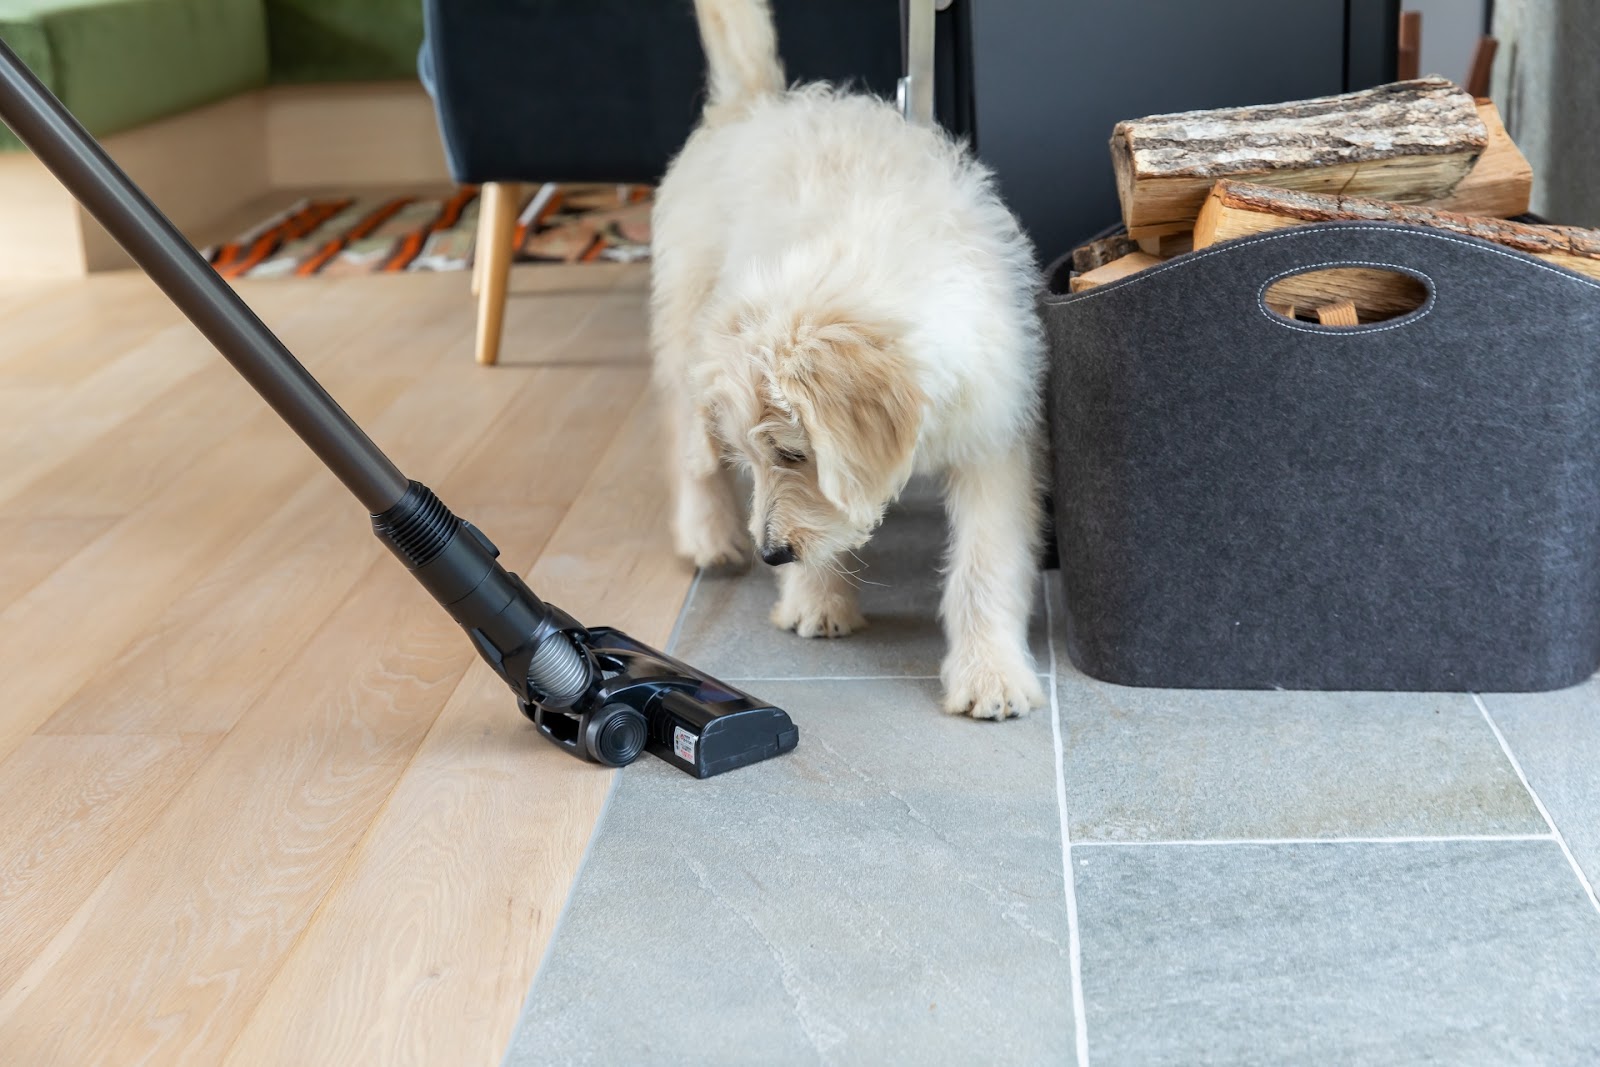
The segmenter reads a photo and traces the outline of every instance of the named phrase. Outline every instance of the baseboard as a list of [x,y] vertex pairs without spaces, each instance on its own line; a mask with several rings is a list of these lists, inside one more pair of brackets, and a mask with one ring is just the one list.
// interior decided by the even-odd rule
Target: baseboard
[[451,181],[432,104],[419,82],[388,82],[344,85],[275,87],[266,94],[269,180],[274,188],[338,188],[371,185],[413,184],[435,186]]
[[[283,189],[339,189],[410,184],[440,186],[451,181],[429,98],[416,82],[276,88],[249,93],[102,139],[105,149],[181,231],[194,235],[251,203]],[[132,266],[126,254],[30,153],[0,153],[0,279],[68,278]]]

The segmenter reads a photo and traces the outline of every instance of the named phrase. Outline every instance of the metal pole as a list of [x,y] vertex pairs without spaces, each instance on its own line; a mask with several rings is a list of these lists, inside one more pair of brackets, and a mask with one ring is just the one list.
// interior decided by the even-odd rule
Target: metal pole
[[908,118],[915,123],[930,126],[934,123],[933,80],[936,0],[909,0],[906,16],[906,68],[905,111]]
[[145,196],[53,94],[33,74],[9,47],[0,41],[0,117],[93,216],[372,514],[384,513],[405,495],[409,482],[161,212]]

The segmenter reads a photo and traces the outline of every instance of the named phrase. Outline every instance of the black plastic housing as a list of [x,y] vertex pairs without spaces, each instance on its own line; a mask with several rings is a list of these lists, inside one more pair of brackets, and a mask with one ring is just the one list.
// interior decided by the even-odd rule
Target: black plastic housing
[[[601,708],[624,703],[645,715],[649,730],[646,750],[682,770],[703,779],[788,752],[797,746],[798,730],[786,712],[722,682],[613,628],[597,627],[578,635],[597,665],[599,674],[577,707]],[[547,738],[587,759],[595,759],[584,747],[579,712],[525,703],[523,710]]]
[[586,673],[558,691],[533,686],[529,668],[540,645],[548,640],[571,641],[565,632],[583,628],[559,610],[541,601],[520,578],[497,563],[499,549],[477,528],[455,516],[426,486],[414,481],[400,502],[385,512],[371,517],[375,534],[465,630],[482,656],[524,702],[536,701],[555,707],[570,706],[591,684],[593,664],[583,665]]
[[[371,519],[377,536],[466,631],[480,653],[517,694],[522,711],[549,740],[588,761],[611,766],[625,766],[639,754],[636,712],[646,725],[643,749],[701,779],[791,751],[799,733],[786,713],[611,628],[587,629],[558,609],[539,600],[520,579],[497,563],[498,549],[474,526],[458,518],[425,486],[413,481],[400,503]],[[561,655],[539,655],[551,640]]]

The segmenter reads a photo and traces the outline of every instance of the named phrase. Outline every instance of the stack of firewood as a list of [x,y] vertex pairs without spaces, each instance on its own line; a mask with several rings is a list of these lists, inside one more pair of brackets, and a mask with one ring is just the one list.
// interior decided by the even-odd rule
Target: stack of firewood
[[[1333,220],[1380,220],[1422,226],[1480,238],[1600,279],[1600,231],[1509,220],[1527,214],[1533,174],[1530,166],[1506,132],[1493,102],[1471,96],[1448,80],[1429,77],[1344,95],[1266,106],[1159,115],[1117,124],[1110,146],[1126,233],[1092,242],[1073,251],[1070,289],[1075,292],[1139,273],[1173,257],[1223,241],[1293,226]],[[1274,285],[1267,299],[1280,314],[1333,326],[1381,321],[1416,306],[1415,283],[1396,273],[1355,268],[1293,276]]]

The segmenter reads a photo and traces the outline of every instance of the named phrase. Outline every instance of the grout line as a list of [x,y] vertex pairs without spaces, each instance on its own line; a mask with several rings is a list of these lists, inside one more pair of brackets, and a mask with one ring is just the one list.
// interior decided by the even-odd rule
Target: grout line
[[1505,737],[1494,720],[1481,696],[1473,692],[1472,697],[1497,740],[1501,748],[1538,811],[1545,821],[1591,904],[1600,912],[1600,902],[1592,884],[1576,860],[1567,843],[1543,802],[1531,784],[1519,762],[1514,755]]
[[674,648],[680,637],[695,596],[700,585],[703,571],[697,568],[680,608],[679,612],[663,649],[668,655],[672,655]]
[[1130,840],[1124,841],[1102,840],[1077,841],[1075,848],[1092,848],[1184,847],[1188,846],[1209,847],[1258,846],[1410,844],[1558,841],[1557,835],[1552,833],[1535,834],[1356,837],[1201,839]]
[[1047,647],[1049,652],[1049,692],[1058,814],[1062,844],[1062,860],[1068,927],[1070,977],[1074,1015],[1077,1067],[1089,1067],[1085,1000],[1082,980],[1081,945],[1074,875],[1071,858],[1072,844],[1070,836],[1065,783],[1064,758],[1060,719],[1059,696],[1053,611],[1047,574],[1041,574],[1041,592],[1045,601]]

